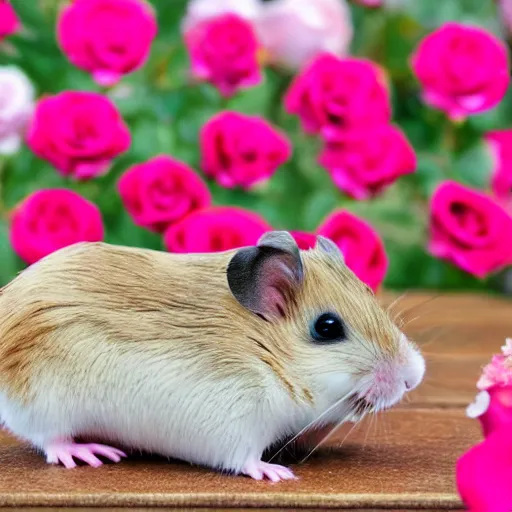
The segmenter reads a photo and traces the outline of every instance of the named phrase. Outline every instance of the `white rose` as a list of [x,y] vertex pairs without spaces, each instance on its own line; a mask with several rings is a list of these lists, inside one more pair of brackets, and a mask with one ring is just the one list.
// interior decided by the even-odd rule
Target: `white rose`
[[19,149],[27,124],[30,119],[33,112],[35,92],[32,84],[26,75],[19,69],[13,66],[0,66],[0,154],[10,154],[14,153]]
[[182,23],[182,30],[185,32],[198,23],[207,19],[228,13],[234,13],[250,21],[254,21],[259,15],[262,3],[258,0],[191,0],[188,5],[186,15]]
[[320,52],[328,52],[341,56],[347,54],[353,34],[351,15],[350,10],[345,0],[275,0],[263,5],[262,11],[257,22],[257,31],[263,46],[267,51],[272,61],[295,69],[299,68]]

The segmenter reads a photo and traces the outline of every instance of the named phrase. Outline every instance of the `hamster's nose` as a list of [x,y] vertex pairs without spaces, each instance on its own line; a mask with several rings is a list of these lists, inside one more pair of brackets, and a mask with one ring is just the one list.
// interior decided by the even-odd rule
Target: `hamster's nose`
[[402,371],[402,378],[403,378],[406,390],[409,391],[417,387],[423,379],[425,371],[425,361],[421,354],[415,349],[412,346],[408,351],[408,360]]

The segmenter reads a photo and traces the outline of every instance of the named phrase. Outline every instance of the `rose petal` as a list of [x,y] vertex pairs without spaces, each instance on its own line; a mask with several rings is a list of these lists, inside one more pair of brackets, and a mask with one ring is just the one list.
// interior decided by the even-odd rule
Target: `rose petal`
[[476,395],[474,402],[467,407],[466,411],[467,417],[474,419],[479,417],[483,415],[487,410],[489,406],[491,401],[491,397],[487,391],[482,391]]

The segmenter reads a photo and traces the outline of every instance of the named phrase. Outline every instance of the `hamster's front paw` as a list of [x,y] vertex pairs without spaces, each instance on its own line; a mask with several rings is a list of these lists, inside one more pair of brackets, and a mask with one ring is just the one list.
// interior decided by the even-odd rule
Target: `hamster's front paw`
[[273,482],[278,482],[282,480],[293,480],[297,478],[291,470],[283,466],[263,462],[263,461],[247,463],[242,470],[242,474],[246,475],[256,480],[260,480],[267,478]]
[[73,458],[78,459],[88,464],[93,467],[98,467],[103,464],[101,460],[96,457],[96,455],[102,456],[114,462],[119,462],[122,457],[128,457],[125,453],[118,449],[104,445],[98,444],[80,444],[76,443],[72,440],[62,440],[50,444],[46,447],[45,451],[48,463],[55,464],[62,463],[66,468],[70,469],[76,467],[76,463]]

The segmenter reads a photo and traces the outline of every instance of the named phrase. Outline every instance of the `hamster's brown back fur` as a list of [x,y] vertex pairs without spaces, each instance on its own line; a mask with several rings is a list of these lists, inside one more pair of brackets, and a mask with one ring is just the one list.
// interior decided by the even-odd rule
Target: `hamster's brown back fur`
[[[91,350],[95,338],[110,343],[138,344],[142,351],[147,344],[165,343],[171,352],[179,344],[180,354],[212,359],[211,371],[219,371],[224,375],[250,362],[251,354],[268,364],[285,382],[288,378],[274,354],[249,335],[248,331],[261,332],[261,339],[268,339],[267,325],[237,303],[229,291],[226,279],[226,269],[232,253],[224,253],[205,255],[174,255],[161,252],[114,246],[101,243],[85,243],[66,248],[40,261],[22,273],[2,290],[0,297],[0,382],[5,382],[18,397],[27,399],[30,391],[29,381],[38,367],[53,358],[64,359],[68,345],[91,339]],[[234,358],[239,364],[235,366],[228,364]]]

